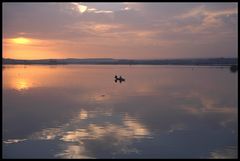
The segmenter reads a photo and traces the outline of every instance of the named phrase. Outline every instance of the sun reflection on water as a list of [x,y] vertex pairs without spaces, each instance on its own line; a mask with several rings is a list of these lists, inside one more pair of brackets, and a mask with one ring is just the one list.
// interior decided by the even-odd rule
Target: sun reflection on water
[[32,84],[29,80],[21,78],[19,79],[18,79],[13,82],[13,88],[17,90],[18,91],[28,90],[28,89],[32,87]]
[[[28,66],[27,68],[17,67],[13,67],[5,69],[3,86],[5,90],[13,89],[21,93],[26,90],[34,96],[40,96],[39,92],[52,91],[57,89],[63,93],[54,92],[47,95],[58,98],[56,102],[64,102],[63,106],[59,107],[59,103],[55,103],[53,99],[39,98],[48,106],[41,111],[45,117],[45,113],[55,112],[64,113],[64,118],[60,115],[56,117],[52,117],[47,125],[43,127],[39,126],[37,131],[30,130],[26,138],[16,137],[4,139],[3,143],[9,145],[22,147],[21,146],[32,144],[34,141],[52,144],[54,142],[59,150],[54,152],[54,157],[59,158],[96,158],[97,154],[101,156],[107,154],[111,157],[129,155],[143,155],[149,152],[148,150],[142,148],[141,145],[158,144],[160,148],[170,140],[161,143],[163,137],[176,139],[182,139],[182,134],[186,133],[195,136],[195,125],[201,125],[199,131],[207,129],[211,134],[212,129],[215,125],[225,131],[232,130],[226,135],[235,137],[238,133],[235,127],[237,116],[237,109],[229,98],[236,96],[230,93],[231,89],[226,89],[230,94],[229,97],[223,98],[225,95],[225,87],[216,81],[212,84],[206,84],[202,85],[200,79],[193,79],[198,82],[185,87],[187,73],[181,77],[175,75],[177,72],[166,74],[165,70],[160,73],[159,77],[156,76],[157,81],[144,77],[140,74],[136,74],[136,69],[131,77],[133,81],[129,80],[127,86],[115,86],[114,82],[108,78],[112,78],[112,71],[104,69],[110,76],[106,78],[104,74],[99,78],[95,76],[99,73],[100,69],[90,68],[79,66],[75,67],[65,66],[64,67],[58,66]],[[217,147],[207,152],[211,158],[215,158],[236,157],[236,152],[235,143],[234,146],[224,149]],[[22,115],[16,112],[16,108],[12,107],[12,112],[18,114],[14,121],[18,124],[25,123],[25,120],[20,123],[18,117]],[[212,86],[220,92],[212,95],[208,94],[209,88],[208,86]],[[25,110],[34,116],[38,116],[38,110]],[[182,146],[182,141],[174,143],[176,149]],[[208,120],[215,124],[205,125],[206,122],[201,120]],[[35,101],[31,101],[29,107],[35,107]],[[40,125],[42,121],[36,119],[35,123]],[[23,105],[29,101],[29,99],[23,100]],[[170,80],[179,80],[176,84]],[[20,96],[14,92],[14,98]],[[142,73],[145,67],[138,71]],[[219,77],[209,77],[218,80]],[[65,113],[67,111],[75,111],[70,113]],[[36,117],[30,117],[33,121]],[[12,104],[17,107],[18,103]],[[145,72],[149,73],[150,68]],[[27,122],[31,123],[30,118]],[[101,149],[95,148],[101,146]],[[12,131],[15,132],[14,126]],[[39,90],[35,90],[36,86]]]

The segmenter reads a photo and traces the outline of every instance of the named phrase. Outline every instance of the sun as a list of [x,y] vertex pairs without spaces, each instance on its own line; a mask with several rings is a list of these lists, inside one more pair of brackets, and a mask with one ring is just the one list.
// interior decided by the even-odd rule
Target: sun
[[13,43],[18,44],[30,44],[31,43],[30,39],[25,38],[21,37],[17,38],[13,38],[12,41]]

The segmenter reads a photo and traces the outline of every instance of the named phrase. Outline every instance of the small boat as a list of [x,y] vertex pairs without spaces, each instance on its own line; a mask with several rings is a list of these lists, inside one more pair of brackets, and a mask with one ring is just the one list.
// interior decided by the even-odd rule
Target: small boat
[[119,79],[117,75],[115,75],[115,82],[119,81],[121,83],[123,81],[125,81],[125,79],[120,76]]

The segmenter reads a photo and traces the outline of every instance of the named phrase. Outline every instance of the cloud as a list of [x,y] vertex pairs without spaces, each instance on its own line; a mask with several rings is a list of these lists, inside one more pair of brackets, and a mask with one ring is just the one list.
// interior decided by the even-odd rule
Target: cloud
[[218,149],[210,153],[210,158],[215,159],[234,159],[238,158],[237,154],[238,156],[237,149],[239,149],[235,146],[226,146],[228,147],[224,147],[223,149]]
[[81,5],[78,3],[73,2],[72,4],[77,7],[77,8],[80,13],[84,13],[87,9],[87,6],[83,5]]
[[107,10],[96,10],[92,12],[96,13],[113,13],[113,11]]
[[125,11],[132,9],[130,7],[126,7],[121,9],[122,10],[127,10]]
[[143,3],[127,2],[122,3],[124,4],[124,8],[120,9],[122,10],[126,10],[124,11],[130,10],[134,10],[138,11],[143,10],[146,3],[145,4]]
[[87,12],[94,13],[113,13],[113,11],[109,10],[103,10],[95,8],[89,8],[85,5],[82,5],[78,3],[73,2],[75,3],[72,3],[76,8],[77,6],[78,12],[83,13],[87,11]]
[[213,11],[207,8],[206,5],[201,5],[192,9],[188,12],[181,15],[175,16],[178,19],[187,21],[185,20],[197,19],[201,21],[197,25],[193,24],[190,24],[187,26],[189,31],[195,32],[199,32],[203,30],[214,29],[221,27],[226,23],[223,20],[224,17],[228,17],[229,18],[235,15],[237,15],[237,8],[233,6],[232,8],[227,8],[219,10],[213,10]]
[[[24,37],[29,37],[35,39],[63,40],[73,45],[72,48],[64,47],[59,48],[69,49],[64,53],[71,53],[74,48],[74,53],[80,53],[74,44],[78,43],[92,45],[96,49],[86,50],[81,50],[82,52],[101,56],[102,53],[112,51],[118,55],[125,53],[124,57],[129,58],[133,57],[138,58],[143,58],[144,52],[148,51],[148,55],[154,55],[160,58],[166,57],[166,55],[160,53],[168,53],[167,56],[174,57],[199,57],[207,55],[214,56],[235,56],[237,52],[237,5],[233,3],[218,4],[212,3],[188,3],[184,4],[178,3],[82,3],[36,3],[3,3],[3,38]],[[134,49],[137,54],[132,56]],[[89,46],[83,48],[93,48]],[[99,46],[105,46],[105,49]],[[113,55],[110,57],[117,57]]]
[[17,143],[27,140],[28,139],[9,139],[5,141],[2,141],[6,144],[10,144]]

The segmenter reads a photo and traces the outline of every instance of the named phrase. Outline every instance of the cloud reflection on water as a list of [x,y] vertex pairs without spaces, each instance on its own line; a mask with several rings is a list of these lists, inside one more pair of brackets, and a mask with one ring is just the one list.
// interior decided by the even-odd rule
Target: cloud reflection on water
[[[70,158],[82,158],[91,157],[86,155],[82,152],[87,150],[84,146],[87,139],[88,140],[101,140],[106,143],[113,146],[117,146],[121,150],[127,151],[133,147],[129,146],[125,146],[134,139],[150,138],[150,132],[145,126],[140,123],[135,119],[129,116],[123,116],[118,123],[100,123],[96,122],[88,124],[85,124],[83,121],[87,122],[89,118],[84,117],[84,120],[78,117],[76,117],[70,122],[61,126],[62,127],[56,128],[44,129],[41,131],[34,134],[29,138],[33,139],[48,140],[55,139],[63,141],[65,143],[61,146],[66,146],[62,153],[56,154],[57,157]],[[103,114],[99,113],[98,114],[93,116],[95,117],[90,118],[91,122],[97,118],[101,119],[104,117],[109,117]],[[107,141],[110,137],[115,141],[111,143]],[[80,115],[83,111],[86,112],[85,110],[80,110]],[[76,128],[80,126],[82,128]],[[74,146],[77,144],[79,146]],[[117,151],[115,152],[122,153]]]
[[[174,68],[143,66],[130,67],[126,66],[117,67],[113,66],[73,66],[58,66],[54,68],[47,66],[33,66],[9,68],[4,69],[3,93],[4,143],[10,145],[4,150],[14,154],[14,152],[8,149],[15,145],[21,145],[36,141],[55,141],[55,147],[61,148],[51,156],[53,157],[64,158],[103,158],[126,157],[139,157],[166,158],[177,157],[202,158],[216,157],[219,152],[214,150],[227,146],[236,146],[237,134],[237,103],[236,77],[226,69],[197,69],[193,71],[189,68]],[[29,82],[25,92],[13,90],[11,82],[17,83],[19,77]],[[128,81],[123,84],[115,84],[112,78],[116,72],[125,76]],[[181,149],[183,142],[186,149]],[[229,86],[223,86],[228,82]]]

